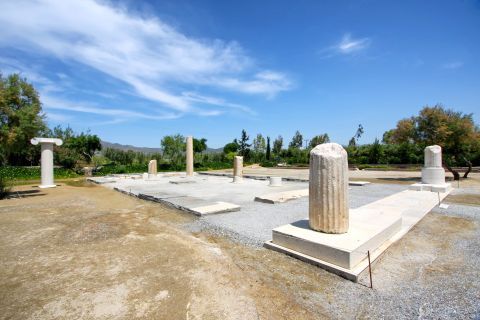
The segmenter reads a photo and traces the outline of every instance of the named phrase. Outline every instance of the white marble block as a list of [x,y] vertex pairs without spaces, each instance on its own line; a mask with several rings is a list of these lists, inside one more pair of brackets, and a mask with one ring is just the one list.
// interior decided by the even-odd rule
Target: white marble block
[[150,160],[148,164],[148,174],[149,176],[153,175],[157,175],[157,160]]
[[437,145],[425,147],[424,154],[424,166],[422,169],[422,184],[434,184],[436,185],[445,184],[445,172],[442,166],[442,151],[441,147]]
[[282,177],[270,177],[270,181],[269,186],[272,187],[278,187],[282,186]]
[[194,161],[193,146],[193,137],[191,136],[187,136],[186,141],[186,175],[189,176],[193,176]]
[[341,145],[334,143],[327,143],[316,146],[310,153],[309,199],[309,226],[314,230],[326,233],[347,233],[349,226],[348,179],[348,161],[347,153]]
[[40,138],[36,137],[30,140],[33,145],[41,144],[41,183],[40,188],[49,188],[56,187],[54,182],[53,153],[53,148],[54,144],[60,147],[63,143],[62,139],[50,138]]
[[234,159],[233,178],[233,182],[241,182],[243,179],[243,156],[235,156]]

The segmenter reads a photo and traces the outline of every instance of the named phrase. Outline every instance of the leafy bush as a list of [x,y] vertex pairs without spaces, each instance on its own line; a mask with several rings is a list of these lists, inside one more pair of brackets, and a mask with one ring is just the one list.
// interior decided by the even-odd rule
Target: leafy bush
[[[36,180],[40,179],[41,175],[40,167],[21,167],[5,166],[0,168],[0,177],[7,181],[22,180]],[[54,168],[54,177],[60,179],[77,177],[78,175],[76,172],[70,169],[60,168]]]
[[98,168],[94,175],[99,176],[101,176],[111,174],[119,174],[136,173],[140,173],[147,172],[148,170],[148,165],[144,164],[121,165],[119,165],[111,164],[109,165],[105,165]]
[[277,164],[277,162],[273,161],[269,160],[271,161],[266,160],[264,161],[263,161],[259,164],[263,167],[275,167]]
[[7,182],[4,178],[4,177],[0,175],[0,199],[4,199],[7,196],[11,189],[10,185]]

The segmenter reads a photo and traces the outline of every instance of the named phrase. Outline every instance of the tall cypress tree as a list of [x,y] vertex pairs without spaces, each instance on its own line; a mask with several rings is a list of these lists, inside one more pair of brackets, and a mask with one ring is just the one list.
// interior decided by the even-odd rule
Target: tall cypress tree
[[270,138],[270,137],[267,136],[267,140],[266,155],[266,160],[270,160],[271,154]]

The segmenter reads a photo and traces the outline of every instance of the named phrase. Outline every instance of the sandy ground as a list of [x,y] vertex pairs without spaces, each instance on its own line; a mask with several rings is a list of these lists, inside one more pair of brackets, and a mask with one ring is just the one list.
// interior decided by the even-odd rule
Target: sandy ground
[[[317,268],[272,251],[244,246],[207,233],[190,233],[183,227],[195,218],[187,214],[152,203],[136,199],[105,188],[77,181],[54,189],[40,190],[31,186],[16,187],[21,198],[0,201],[0,319],[262,319],[389,318],[393,319],[430,318],[474,318],[480,316],[480,285],[478,279],[480,248],[480,217],[447,216],[439,212],[431,212],[404,238],[392,246],[373,268],[374,288],[369,290],[367,277],[356,284]],[[476,198],[468,193],[464,197]]]

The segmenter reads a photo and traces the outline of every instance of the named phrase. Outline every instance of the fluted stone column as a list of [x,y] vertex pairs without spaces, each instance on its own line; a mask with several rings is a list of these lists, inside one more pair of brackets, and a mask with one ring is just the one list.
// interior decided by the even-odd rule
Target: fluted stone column
[[148,177],[155,176],[157,175],[157,160],[153,159],[155,160],[150,160],[148,164]]
[[243,179],[243,156],[235,156],[234,159],[234,163],[233,182],[241,182]]
[[445,184],[445,171],[442,166],[442,151],[441,147],[437,145],[432,145],[434,146],[429,146],[424,149],[424,166],[422,169],[422,183],[427,184]]
[[187,136],[186,141],[186,175],[189,176],[193,176],[194,159],[193,154],[193,137],[191,136]]
[[56,187],[54,180],[53,155],[53,148],[54,144],[60,146],[64,143],[61,139],[51,138],[39,138],[37,137],[30,140],[33,145],[41,144],[41,183],[40,188],[49,188]]
[[311,150],[310,155],[309,192],[309,225],[314,230],[329,233],[347,233],[349,226],[348,180],[348,161],[347,153],[340,144],[333,143],[326,143],[317,146]]

